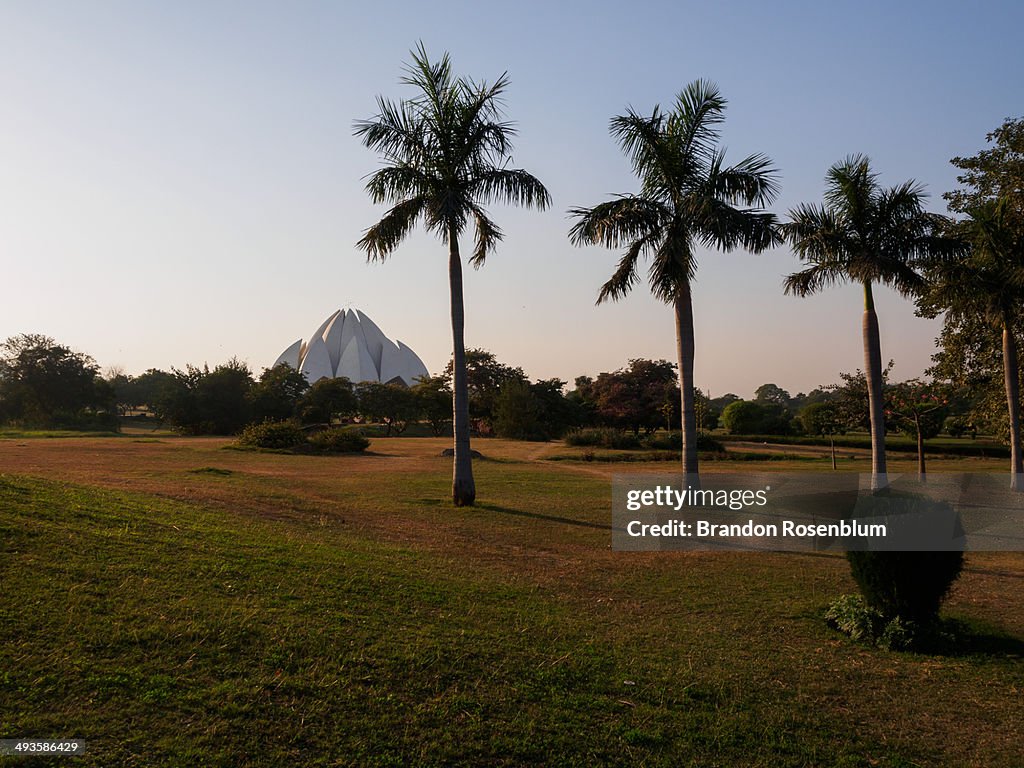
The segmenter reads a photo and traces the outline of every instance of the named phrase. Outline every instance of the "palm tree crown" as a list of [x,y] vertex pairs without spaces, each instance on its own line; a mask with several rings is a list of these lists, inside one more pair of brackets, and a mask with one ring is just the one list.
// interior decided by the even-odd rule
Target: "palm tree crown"
[[354,130],[366,146],[381,153],[385,165],[371,175],[365,187],[374,203],[388,203],[392,206],[378,223],[368,228],[358,244],[371,261],[384,260],[420,221],[448,246],[450,295],[453,342],[452,375],[454,451],[452,496],[456,506],[472,505],[476,497],[470,454],[468,399],[464,335],[463,283],[459,239],[471,220],[475,228],[475,247],[469,262],[479,268],[503,236],[483,206],[490,202],[502,202],[543,209],[550,205],[550,196],[540,181],[524,170],[508,168],[514,127],[502,120],[501,97],[509,81],[504,74],[491,85],[453,77],[448,55],[431,64],[422,43],[415,50],[402,82],[418,89],[418,96],[397,103],[378,97],[378,114],[370,120],[357,122]]
[[756,153],[727,168],[723,150],[717,147],[726,101],[714,85],[698,79],[677,96],[674,109],[666,113],[657,105],[648,117],[632,110],[611,120],[610,131],[629,158],[642,186],[639,194],[625,195],[590,208],[572,208],[569,214],[579,219],[569,234],[574,245],[597,244],[615,248],[627,246],[614,274],[602,287],[597,302],[624,297],[638,280],[637,265],[641,256],[652,256],[649,281],[654,296],[671,304],[680,286],[693,280],[697,266],[695,251],[697,244],[727,250],[741,247],[757,252],[778,243],[774,215],[760,210],[774,199],[778,191],[776,173],[769,158]]
[[924,286],[924,281],[914,267],[949,244],[936,234],[944,218],[924,211],[923,205],[927,197],[922,186],[912,180],[890,189],[882,190],[866,156],[852,155],[828,169],[824,206],[803,204],[790,211],[790,222],[784,225],[785,232],[800,259],[809,263],[809,267],[785,278],[785,292],[806,297],[828,286],[847,281],[863,284],[886,284],[906,296],[916,293]]
[[475,225],[476,241],[470,263],[480,267],[503,235],[483,206],[493,201],[543,209],[551,205],[548,192],[540,181],[524,170],[507,168],[515,128],[502,120],[501,97],[509,82],[505,73],[490,85],[453,77],[448,54],[432,64],[420,43],[401,83],[418,88],[420,95],[397,103],[378,97],[378,113],[373,119],[356,122],[355,132],[367,147],[381,153],[385,165],[370,176],[366,189],[374,203],[389,203],[393,206],[379,222],[367,230],[358,245],[373,260],[384,260],[420,221],[445,243],[462,234],[470,220]]
[[612,277],[600,288],[597,303],[623,298],[639,280],[638,263],[641,257],[651,257],[649,280],[652,293],[661,300],[674,305],[680,382],[684,473],[697,481],[696,425],[693,375],[694,347],[691,284],[697,269],[696,250],[699,245],[728,251],[741,246],[756,253],[779,242],[775,217],[762,209],[773,200],[779,189],[770,159],[757,153],[726,167],[724,153],[717,145],[726,102],[713,84],[697,80],[678,95],[673,109],[665,113],[657,105],[649,116],[630,111],[611,120],[610,130],[627,156],[642,184],[639,194],[624,195],[590,208],[572,208],[569,213],[578,220],[570,230],[570,239],[575,245],[594,244],[626,249]]

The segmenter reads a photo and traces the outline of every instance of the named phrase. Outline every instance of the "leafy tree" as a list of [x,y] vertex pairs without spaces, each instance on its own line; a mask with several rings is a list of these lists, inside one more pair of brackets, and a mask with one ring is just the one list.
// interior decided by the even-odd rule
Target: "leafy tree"
[[264,369],[259,380],[251,390],[250,395],[253,420],[259,422],[268,420],[277,421],[289,419],[295,416],[301,399],[310,386],[304,375],[288,364],[281,364],[272,368]]
[[721,425],[731,434],[744,434],[749,435],[762,433],[765,414],[764,407],[754,401],[737,400],[729,404],[724,410],[721,417]]
[[980,204],[991,203],[1002,200],[1019,215],[1024,211],[1024,118],[1007,118],[999,128],[987,134],[986,141],[993,146],[970,157],[956,157],[951,160],[952,164],[964,172],[956,177],[962,188],[943,194],[951,210],[960,213],[968,213]]
[[828,436],[830,440],[831,460],[833,470],[837,469],[835,450],[834,435],[845,433],[845,426],[838,406],[833,402],[816,402],[805,407],[800,413],[800,417],[804,430],[808,435],[823,436]]
[[696,80],[678,95],[674,108],[666,113],[657,105],[648,117],[630,110],[611,119],[611,132],[629,158],[641,184],[641,193],[621,196],[591,208],[574,208],[569,213],[578,220],[569,233],[573,243],[627,248],[616,270],[599,292],[598,303],[623,298],[639,280],[637,265],[641,256],[652,256],[649,283],[654,296],[674,307],[681,407],[683,472],[696,477],[698,470],[696,416],[694,397],[694,335],[691,285],[696,272],[696,247],[709,245],[728,252],[740,246],[757,253],[778,243],[775,216],[762,210],[774,199],[778,189],[775,172],[767,157],[753,154],[731,167],[725,165],[724,151],[717,147],[726,101],[713,84]]
[[762,404],[771,404],[785,407],[789,405],[791,398],[790,393],[773,383],[770,383],[759,386],[755,392],[755,401]]
[[786,278],[785,293],[806,297],[836,283],[849,281],[862,285],[864,293],[863,335],[872,446],[872,488],[877,489],[886,486],[885,431],[881,353],[877,315],[874,307],[873,286],[880,283],[891,287],[905,296],[916,294],[924,287],[924,281],[915,268],[926,259],[955,252],[954,244],[938,236],[944,218],[924,211],[925,194],[922,186],[911,180],[892,188],[882,190],[866,156],[853,154],[830,168],[826,176],[825,205],[803,204],[792,210],[785,231],[799,258],[811,266]]
[[233,358],[211,370],[205,364],[202,369],[189,365],[185,371],[173,370],[174,382],[162,388],[156,408],[159,415],[176,429],[184,434],[237,434],[251,419],[251,407],[249,395],[253,385],[252,375],[246,364]]
[[420,416],[426,420],[435,436],[441,436],[450,425],[452,418],[452,393],[447,379],[443,376],[432,377],[424,376],[418,379],[416,384],[411,389],[417,401]]
[[501,389],[496,401],[494,423],[495,433],[501,437],[522,440],[537,439],[542,430],[541,410],[540,405],[529,384],[522,381],[512,380]]
[[343,419],[357,413],[359,405],[352,383],[345,376],[335,378],[322,378],[312,384],[302,397],[297,406],[300,419],[304,424],[329,424],[336,419]]
[[965,187],[945,195],[951,209],[968,216],[954,225],[953,232],[971,247],[969,252],[957,259],[935,260],[930,266],[931,289],[919,303],[920,311],[928,317],[946,311],[936,371],[941,375],[982,385],[977,390],[982,406],[981,420],[990,420],[998,409],[998,381],[1001,377],[1006,410],[1005,425],[1011,449],[1011,487],[1024,491],[1024,455],[1021,448],[1019,335],[1022,326],[1021,307],[1024,302],[1024,120],[1008,120],[986,138],[996,145],[970,158],[954,158],[952,163],[965,172],[957,178]]
[[[473,348],[466,351],[465,357],[467,390],[471,423],[476,434],[484,434],[493,430],[496,403],[500,392],[505,385],[513,381],[527,383],[528,379],[522,368],[509,366],[498,361],[494,354],[486,350]],[[450,360],[442,375],[451,385],[454,381],[454,363]]]
[[664,360],[654,361],[642,359],[632,359],[626,368],[611,373],[603,372],[594,380],[577,379],[577,391],[586,403],[592,405],[598,423],[607,426],[631,430],[637,435],[641,429],[650,433],[665,423],[665,405],[672,407],[668,417],[677,416],[676,404],[680,400],[676,383],[675,365]]
[[419,412],[417,399],[411,390],[402,384],[386,384],[375,382],[365,382],[358,385],[357,392],[359,403],[359,411],[363,417],[369,421],[383,423],[386,428],[386,435],[391,436],[392,432],[399,435],[404,432],[410,422],[416,419]]
[[477,237],[470,263],[479,268],[503,236],[483,206],[494,201],[544,209],[550,205],[550,196],[539,180],[524,170],[509,168],[514,128],[502,119],[501,100],[509,79],[503,74],[492,86],[453,76],[448,54],[432,64],[420,43],[401,82],[419,90],[417,96],[397,103],[378,97],[378,114],[369,120],[357,122],[355,131],[365,145],[383,155],[385,166],[372,174],[366,188],[373,202],[393,205],[380,221],[368,229],[358,244],[372,261],[387,259],[419,221],[448,246],[451,311],[453,339],[453,425],[454,439],[453,500],[456,506],[473,505],[476,495],[470,455],[469,399],[466,372],[462,263],[458,240],[472,221]]
[[113,414],[116,398],[113,389],[100,377],[98,367],[91,357],[58,344],[51,337],[35,334],[23,334],[6,339],[0,347],[0,412],[4,419],[32,426],[96,426],[99,421],[106,428],[117,428],[116,419],[103,419],[101,413]]

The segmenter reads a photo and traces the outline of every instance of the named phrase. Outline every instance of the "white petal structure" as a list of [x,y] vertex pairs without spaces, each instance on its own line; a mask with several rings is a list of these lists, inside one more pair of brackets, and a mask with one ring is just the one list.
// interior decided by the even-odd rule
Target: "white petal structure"
[[274,365],[285,363],[301,371],[311,384],[322,378],[345,377],[356,383],[362,382],[403,383],[408,386],[415,384],[418,377],[429,375],[426,367],[413,350],[401,342],[388,339],[376,324],[362,312],[355,310],[338,310],[326,319],[307,342],[300,339],[290,346],[279,356]]

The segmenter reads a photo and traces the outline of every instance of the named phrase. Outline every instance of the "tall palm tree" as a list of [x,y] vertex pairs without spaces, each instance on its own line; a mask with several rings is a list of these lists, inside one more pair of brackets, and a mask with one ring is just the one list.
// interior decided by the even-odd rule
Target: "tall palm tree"
[[883,383],[878,321],[874,306],[873,287],[876,283],[888,285],[907,297],[919,292],[926,284],[916,269],[925,258],[951,252],[952,242],[937,236],[937,230],[945,219],[925,211],[923,205],[927,197],[921,186],[912,180],[892,188],[882,190],[866,156],[852,155],[829,168],[823,206],[804,204],[790,211],[790,220],[783,228],[798,257],[811,266],[786,277],[785,293],[803,297],[814,294],[828,286],[847,281],[862,284],[864,294],[864,309],[862,326],[872,442],[872,489],[879,489],[887,486],[886,471]]
[[967,208],[968,218],[955,224],[954,231],[971,249],[960,258],[935,260],[928,267],[929,289],[920,302],[925,314],[934,315],[943,310],[955,318],[980,317],[1001,331],[1004,383],[1007,406],[1011,452],[1011,489],[1018,491],[1024,490],[1024,459],[1021,448],[1018,333],[1015,321],[1024,302],[1024,234],[1012,222],[1007,199],[990,199]]
[[726,103],[715,85],[698,79],[681,92],[669,112],[656,105],[649,117],[630,110],[624,115],[611,118],[610,131],[628,157],[641,183],[640,193],[620,196],[590,208],[574,208],[568,213],[577,219],[569,234],[575,245],[594,244],[626,249],[612,277],[602,286],[596,303],[623,298],[638,282],[638,262],[642,256],[650,256],[649,285],[654,296],[674,307],[682,412],[682,462],[684,474],[696,477],[698,469],[693,370],[695,349],[691,284],[696,272],[698,245],[727,251],[740,247],[757,252],[779,243],[775,216],[762,210],[778,193],[777,175],[770,160],[761,154],[752,155],[731,166],[725,166],[724,151],[716,147]]
[[366,231],[358,244],[371,261],[385,260],[420,221],[448,247],[451,314],[453,341],[453,427],[454,437],[453,500],[456,506],[473,505],[476,494],[471,462],[464,336],[463,282],[459,238],[471,222],[475,229],[475,246],[469,263],[479,268],[503,236],[483,206],[494,201],[544,209],[550,205],[549,193],[540,181],[524,170],[508,168],[515,129],[502,119],[501,98],[509,82],[505,73],[490,85],[453,76],[448,54],[432,64],[420,42],[401,82],[420,90],[415,97],[395,103],[378,96],[378,115],[355,124],[355,134],[361,137],[365,146],[381,153],[385,165],[370,176],[366,188],[373,202],[393,205],[381,220]]

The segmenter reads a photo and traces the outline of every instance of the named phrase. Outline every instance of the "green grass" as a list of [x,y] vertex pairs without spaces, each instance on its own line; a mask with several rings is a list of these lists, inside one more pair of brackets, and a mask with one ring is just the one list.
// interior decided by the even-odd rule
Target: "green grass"
[[[541,462],[501,461],[476,463],[481,505],[456,511],[447,502],[443,458],[399,459],[389,471],[373,473],[383,457],[304,457],[232,453],[187,442],[180,448],[125,443],[125,450],[170,457],[162,470],[150,470],[160,493],[115,490],[20,475],[0,477],[0,736],[75,737],[89,741],[90,753],[73,764],[96,766],[447,765],[882,766],[1019,765],[1019,719],[1024,670],[1014,637],[957,657],[928,657],[863,649],[826,628],[821,614],[829,600],[851,588],[844,559],[806,555],[610,553],[607,479]],[[977,620],[1014,614],[1014,593]],[[403,442],[378,441],[372,447],[383,452]]]

